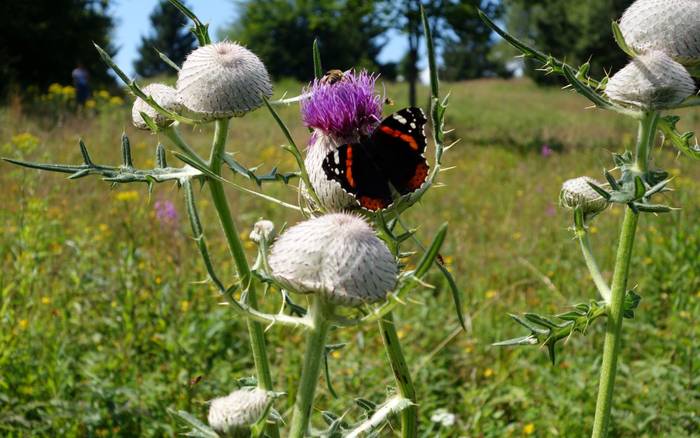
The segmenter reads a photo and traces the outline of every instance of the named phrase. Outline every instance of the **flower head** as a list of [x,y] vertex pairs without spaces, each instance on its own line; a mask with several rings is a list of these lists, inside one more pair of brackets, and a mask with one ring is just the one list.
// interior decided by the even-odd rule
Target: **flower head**
[[636,0],[624,13],[620,21],[620,28],[626,43],[634,50],[640,54],[652,50],[662,51],[678,62],[686,65],[700,62],[700,0]]
[[[148,96],[152,97],[161,107],[174,112],[178,112],[182,109],[178,100],[176,90],[169,86],[158,83],[154,83],[144,87],[143,92]],[[146,123],[143,119],[140,113],[144,113],[150,117],[154,121],[157,126],[162,127],[169,125],[172,121],[165,116],[161,114],[140,98],[136,98],[132,107],[132,121],[134,126],[140,129],[149,129]]]
[[258,220],[254,225],[253,229],[248,237],[254,242],[259,243],[262,241],[270,241],[274,238],[275,230],[274,223],[268,220]]
[[166,200],[157,200],[154,205],[154,210],[156,218],[163,226],[173,227],[177,225],[179,220],[179,216],[176,208],[172,201]]
[[232,392],[227,396],[214,399],[211,403],[208,415],[208,424],[217,432],[226,435],[235,435],[236,432],[244,431],[257,422],[264,413],[272,398],[269,392],[259,388],[252,389],[242,389]]
[[377,237],[371,227],[360,217],[344,213],[335,213],[308,220],[292,227],[282,234],[272,247],[269,262],[274,278],[290,290],[300,293],[313,293],[322,294],[329,301],[335,304],[354,306],[384,300],[388,291],[393,289],[396,283],[398,269],[396,261],[385,244]]
[[609,79],[605,92],[612,100],[639,107],[651,109],[656,109],[676,105],[694,93],[696,85],[687,70],[680,64],[661,51],[650,51],[635,58],[627,65]]
[[600,213],[609,206],[609,202],[598,193],[590,186],[589,182],[599,186],[602,184],[590,177],[584,176],[565,181],[560,192],[560,202],[562,206],[570,209],[581,208],[584,215],[591,216]]
[[257,56],[247,49],[235,43],[227,42],[220,42],[200,47],[194,51],[186,58],[178,75],[177,88],[180,101],[187,109],[206,119],[240,116],[259,107],[263,104],[262,96],[269,97],[272,93],[272,87],[268,73],[264,65]]
[[311,96],[301,102],[301,108],[302,117],[306,126],[319,130],[338,139],[355,141],[362,135],[367,135],[381,121],[382,109],[382,99],[375,91],[376,76],[370,74],[365,71],[355,72],[351,71],[343,74],[342,78],[336,81],[317,79],[304,91]]

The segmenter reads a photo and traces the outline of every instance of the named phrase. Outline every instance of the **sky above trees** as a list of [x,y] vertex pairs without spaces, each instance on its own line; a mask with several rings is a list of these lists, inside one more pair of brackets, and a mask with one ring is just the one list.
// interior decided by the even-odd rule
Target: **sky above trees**
[[[121,0],[112,3],[111,10],[116,20],[115,45],[119,50],[115,58],[118,64],[128,73],[134,73],[133,63],[138,57],[138,48],[141,42],[141,37],[149,33],[151,29],[149,17],[159,0]],[[209,22],[212,35],[216,35],[219,30],[229,26],[236,17],[236,4],[230,0],[199,0],[187,2],[193,11],[205,22]],[[380,62],[397,62],[402,58],[406,51],[405,37],[394,33],[387,45],[380,54],[379,58]]]

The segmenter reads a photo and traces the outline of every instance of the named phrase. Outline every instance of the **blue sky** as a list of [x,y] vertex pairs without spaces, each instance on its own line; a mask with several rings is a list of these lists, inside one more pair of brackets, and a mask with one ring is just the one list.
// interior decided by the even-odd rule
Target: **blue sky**
[[[112,3],[112,9],[116,19],[115,45],[119,48],[116,58],[117,63],[129,74],[133,74],[133,63],[137,56],[137,50],[140,44],[141,36],[150,33],[150,23],[149,16],[157,4],[159,0],[118,0]],[[212,36],[216,35],[218,30],[228,25],[235,19],[236,7],[233,0],[191,0],[187,3],[203,22],[209,22]],[[398,61],[404,55],[407,46],[404,38],[393,36],[378,58],[381,62]]]

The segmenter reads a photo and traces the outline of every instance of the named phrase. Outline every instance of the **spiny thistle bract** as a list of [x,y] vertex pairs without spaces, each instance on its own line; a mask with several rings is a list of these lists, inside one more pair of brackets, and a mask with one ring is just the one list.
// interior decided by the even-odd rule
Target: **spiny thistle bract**
[[605,90],[609,98],[614,101],[633,106],[649,109],[660,109],[678,104],[694,93],[696,85],[685,67],[672,59],[662,51],[650,51],[635,58],[627,65],[610,78]]
[[270,97],[272,93],[272,85],[266,68],[257,56],[247,49],[235,43],[227,42],[220,42],[200,47],[194,51],[186,58],[178,75],[177,88],[179,99],[186,109],[205,119],[227,118],[234,116],[241,116],[263,105],[263,97]]
[[594,190],[589,183],[595,184],[599,186],[603,184],[591,178],[586,176],[576,178],[567,180],[563,183],[560,194],[560,202],[562,206],[571,209],[580,208],[585,215],[594,215],[603,211],[609,206],[609,202]]
[[636,0],[625,12],[620,21],[620,29],[627,44],[638,53],[643,53],[653,50],[662,51],[678,62],[688,65],[700,63],[700,0]]
[[220,397],[211,401],[208,417],[208,423],[215,431],[225,436],[247,436],[249,428],[259,420],[265,412],[272,398],[269,392],[259,388],[253,388],[251,389],[240,389],[235,391],[224,397]]
[[[335,150],[340,144],[359,141],[361,137],[369,134],[382,119],[382,99],[375,91],[376,77],[362,70],[358,73],[351,71],[342,74],[336,81],[317,79],[303,91],[310,96],[301,102],[301,113],[305,125],[314,129],[309,141],[305,162],[305,166],[309,174],[309,179],[323,208],[332,211],[341,211],[357,204],[356,199],[342,189],[339,183],[328,179],[322,167],[323,162],[327,154]],[[302,192],[308,200],[309,197],[307,191],[302,186]]]
[[320,294],[333,304],[352,306],[381,301],[385,299],[387,293],[394,288],[397,280],[397,262],[385,244],[375,234],[372,228],[360,217],[345,213],[334,213],[325,215],[302,222],[290,228],[277,239],[272,248],[269,261],[273,277],[284,286],[295,292]]
[[[181,105],[178,100],[177,91],[172,87],[158,83],[154,83],[144,87],[143,91],[147,96],[151,96],[160,106],[167,110],[178,113],[181,109]],[[166,127],[173,121],[161,114],[143,100],[137,97],[132,107],[132,121],[134,126],[140,129],[148,130],[149,128],[140,113],[143,113],[150,117],[158,127]]]

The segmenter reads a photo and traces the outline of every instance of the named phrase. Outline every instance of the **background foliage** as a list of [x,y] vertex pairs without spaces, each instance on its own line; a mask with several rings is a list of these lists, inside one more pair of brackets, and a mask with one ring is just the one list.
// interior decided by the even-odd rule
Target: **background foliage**
[[[173,185],[158,186],[150,197],[145,186],[110,187],[97,180],[65,181],[60,175],[39,173],[0,164],[0,181],[7,195],[0,221],[0,436],[172,436],[181,429],[165,408],[186,409],[204,418],[207,400],[231,390],[231,379],[248,376],[252,369],[244,324],[221,306],[214,288],[197,281],[206,278],[187,225],[174,219],[183,215],[182,195]],[[408,221],[422,224],[418,235],[425,241],[445,219],[451,224],[443,255],[464,293],[469,332],[459,332],[448,289],[435,274],[436,290],[419,290],[399,309],[400,331],[418,388],[422,426],[429,437],[586,436],[583,424],[591,424],[604,324],[596,324],[585,337],[574,336],[557,352],[560,359],[554,368],[539,348],[500,349],[489,346],[493,341],[522,334],[505,313],[532,310],[557,313],[569,303],[596,297],[572,234],[570,213],[557,208],[558,188],[565,179],[582,174],[596,176],[610,160],[609,151],[633,147],[635,125],[629,120],[583,109],[587,101],[556,89],[542,89],[527,81],[484,80],[444,86],[453,92],[447,123],[463,141],[454,148],[445,164],[458,166],[442,176],[447,188],[432,191]],[[699,328],[695,322],[700,316],[700,227],[695,219],[700,213],[699,166],[662,148],[656,152],[660,165],[675,174],[670,202],[685,208],[668,216],[644,216],[630,283],[643,298],[634,323],[626,322],[613,437],[688,437],[700,434]],[[128,108],[103,112],[89,119],[66,116],[61,125],[54,125],[4,109],[0,114],[1,154],[40,160],[80,161],[76,136],[85,139],[96,162],[114,163],[120,160],[119,139],[123,126],[131,137],[136,165],[152,166],[157,137],[130,128]],[[340,393],[381,401],[393,382],[375,326],[333,332],[329,341],[348,345],[331,355],[329,365],[334,387]],[[285,141],[264,110],[234,122],[229,147],[243,163],[290,169],[289,156],[278,147]],[[290,393],[276,405],[283,412],[293,401],[301,360],[302,332],[273,327],[267,332],[277,389]],[[259,216],[293,224],[300,218],[233,191],[229,193],[244,237]],[[607,276],[622,208],[612,209],[592,223],[593,243]],[[232,271],[224,241],[216,231],[214,210],[204,202],[202,216],[209,225],[210,247],[222,273]],[[357,418],[360,411],[334,398],[321,382],[317,406]],[[309,138],[295,106],[280,110],[299,143]],[[202,153],[209,147],[209,129],[185,133]],[[452,427],[430,422],[439,407],[457,415]],[[407,103],[407,89],[389,84],[387,92],[399,108]],[[683,128],[700,129],[699,113],[685,111]],[[272,192],[294,203],[297,193],[285,186],[271,186]],[[276,94],[300,89],[299,83],[281,83]],[[276,296],[265,297],[266,310],[277,310]],[[426,102],[427,91],[419,87],[418,102]],[[237,183],[249,183],[228,173]]]

